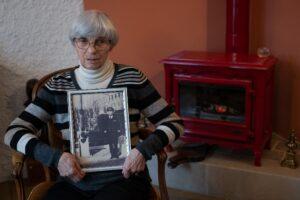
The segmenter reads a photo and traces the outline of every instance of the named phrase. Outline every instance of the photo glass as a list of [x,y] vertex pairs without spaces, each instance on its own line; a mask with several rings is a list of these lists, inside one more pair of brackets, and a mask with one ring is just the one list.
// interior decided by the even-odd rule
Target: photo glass
[[71,142],[71,151],[78,159],[80,164],[84,171],[88,172],[103,171],[108,170],[121,169],[124,162],[130,151],[129,115],[128,111],[127,88],[118,88],[114,89],[85,90],[75,91],[68,91],[68,103],[70,120]]

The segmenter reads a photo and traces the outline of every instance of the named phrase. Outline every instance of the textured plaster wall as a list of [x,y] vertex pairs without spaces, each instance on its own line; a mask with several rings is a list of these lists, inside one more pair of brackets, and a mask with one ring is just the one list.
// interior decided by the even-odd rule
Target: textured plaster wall
[[83,8],[83,4],[82,0],[21,0],[0,0],[0,182],[9,179],[11,170],[10,161],[10,151],[3,143],[3,138],[4,132],[10,122],[21,112],[25,98],[25,81],[31,78],[39,78],[47,73],[63,67],[74,65],[78,63],[68,38],[68,31],[73,20]]

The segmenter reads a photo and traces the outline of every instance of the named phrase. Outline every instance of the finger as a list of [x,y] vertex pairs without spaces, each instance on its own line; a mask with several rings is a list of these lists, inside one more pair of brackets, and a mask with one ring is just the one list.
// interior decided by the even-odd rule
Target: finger
[[74,169],[72,174],[69,175],[69,177],[71,177],[75,178],[79,180],[81,180],[83,177],[80,171],[76,169]]
[[144,169],[145,168],[141,165],[138,165],[136,169],[137,172],[143,171]]
[[72,170],[74,169],[68,168],[70,169],[66,169],[64,172],[63,176],[65,177],[69,177],[73,176],[74,171]]
[[133,174],[138,171],[138,164],[134,161],[130,161],[129,163],[128,161],[127,170],[129,174]]
[[126,159],[122,168],[122,173],[124,176],[126,178],[129,172],[128,169],[129,169],[127,159]]
[[75,167],[81,178],[83,178],[85,175],[85,173],[82,169],[77,160],[75,162]]
[[78,182],[82,179],[79,179],[77,176],[73,175],[72,176],[68,176],[68,178],[72,180],[74,182]]
[[81,169],[78,169],[78,167],[76,167],[76,162],[74,162],[68,173],[68,179],[69,177],[72,181],[76,182],[80,181],[83,177],[81,173]]
[[128,162],[124,161],[126,162],[124,163],[122,173],[125,178],[129,178],[130,174],[129,167],[128,166]]
[[126,179],[130,177],[130,172],[127,170],[123,170],[122,173],[123,175]]
[[85,174],[83,173],[80,167],[78,167],[74,162],[73,166],[72,170],[73,168],[72,174],[69,175],[76,178],[77,181],[77,179],[80,180],[84,177]]
[[138,167],[140,171],[144,171],[145,169],[145,165],[146,165],[145,161],[142,161],[140,162]]
[[143,160],[139,159],[135,159],[133,163],[132,162],[131,170],[134,172],[139,172],[144,170],[145,168],[145,162]]
[[71,177],[77,182],[81,180],[83,177],[80,172],[76,171]]

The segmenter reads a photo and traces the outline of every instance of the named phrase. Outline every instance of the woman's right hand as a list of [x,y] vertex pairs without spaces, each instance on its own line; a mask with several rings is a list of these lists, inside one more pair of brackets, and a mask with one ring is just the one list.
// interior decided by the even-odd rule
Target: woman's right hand
[[72,181],[77,182],[81,180],[85,175],[85,174],[82,170],[75,156],[72,154],[65,152],[64,152],[60,158],[58,164],[57,168],[59,172],[62,177],[67,177],[71,179]]

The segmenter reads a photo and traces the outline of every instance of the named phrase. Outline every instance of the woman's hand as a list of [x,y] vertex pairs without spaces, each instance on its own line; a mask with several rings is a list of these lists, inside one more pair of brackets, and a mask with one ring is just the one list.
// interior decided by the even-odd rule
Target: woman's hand
[[66,152],[64,152],[60,158],[58,164],[57,168],[61,176],[70,178],[72,181],[77,182],[81,180],[85,175],[80,166],[74,155]]
[[139,172],[144,170],[146,162],[142,154],[136,149],[132,149],[130,153],[126,159],[124,164],[123,167],[123,172],[122,170],[123,175],[125,178],[129,178],[130,176],[131,175]]

